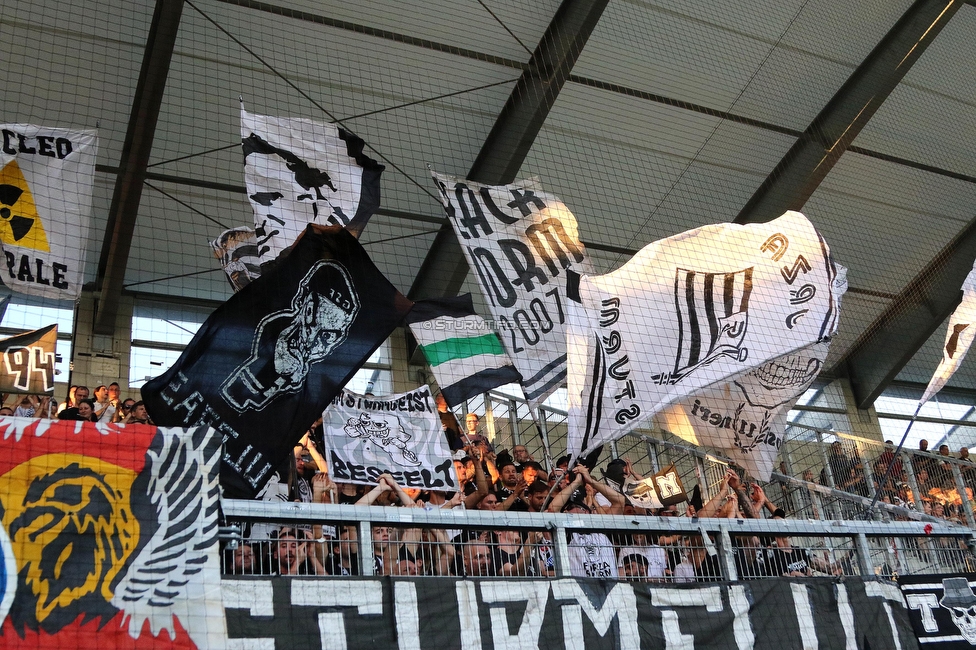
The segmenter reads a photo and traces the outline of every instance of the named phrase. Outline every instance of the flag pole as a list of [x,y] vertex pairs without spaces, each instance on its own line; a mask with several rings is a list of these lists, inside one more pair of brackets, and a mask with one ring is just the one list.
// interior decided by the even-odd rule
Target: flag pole
[[[920,401],[899,443],[894,451],[892,461],[888,465],[879,483],[882,488],[886,483],[891,473],[892,467],[895,467],[895,462],[907,439],[908,435],[918,416],[924,402]],[[865,512],[863,517],[866,521],[871,518],[875,507],[880,497],[880,489],[876,489],[874,497]]]

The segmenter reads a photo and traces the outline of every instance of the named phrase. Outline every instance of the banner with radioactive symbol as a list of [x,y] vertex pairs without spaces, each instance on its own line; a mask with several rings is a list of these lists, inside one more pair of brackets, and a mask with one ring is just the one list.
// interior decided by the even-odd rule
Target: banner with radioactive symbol
[[97,149],[97,133],[92,130],[75,130],[20,124],[0,125],[0,245],[4,251],[0,264],[0,279],[13,290],[28,294],[59,299],[76,299],[81,292],[90,224],[94,171]]
[[146,425],[115,425],[27,418],[0,417],[0,648],[97,648],[104,650],[140,648],[218,648],[226,643],[220,588],[218,526],[220,437],[210,428],[170,429]]

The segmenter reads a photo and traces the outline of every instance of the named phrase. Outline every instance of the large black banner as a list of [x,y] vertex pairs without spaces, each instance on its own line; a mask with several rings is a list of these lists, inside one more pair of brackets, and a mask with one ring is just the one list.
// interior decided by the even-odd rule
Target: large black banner
[[971,649],[976,647],[976,593],[972,590],[976,585],[976,574],[957,574],[953,575],[923,575],[898,577],[898,582],[906,601],[911,624],[922,647],[943,650]]
[[892,583],[824,580],[791,581],[776,579],[734,584],[665,586],[580,579],[531,580],[464,580],[437,578],[316,579],[312,578],[236,578],[221,581],[229,637],[234,647],[407,649],[572,648],[654,648],[764,650],[822,649],[901,650],[918,649],[898,587]]
[[309,226],[290,253],[218,308],[202,326],[174,366],[142,387],[142,394],[154,423],[161,426],[209,425],[223,434],[225,447],[220,474],[225,496],[251,498],[264,484],[281,461],[361,365],[401,321],[411,305],[376,268],[359,242],[342,227]]

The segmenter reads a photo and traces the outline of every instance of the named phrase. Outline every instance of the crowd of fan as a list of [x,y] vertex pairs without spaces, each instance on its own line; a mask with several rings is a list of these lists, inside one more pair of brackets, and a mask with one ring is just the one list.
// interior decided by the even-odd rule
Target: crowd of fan
[[[569,469],[569,457],[559,458],[551,475],[520,444],[496,454],[487,439],[478,433],[478,416],[467,414],[465,433],[447,431],[454,447],[460,490],[450,493],[405,488],[385,473],[373,487],[332,481],[313,428],[295,447],[293,459],[266,488],[262,499],[432,509],[466,508],[487,511],[562,512],[576,515],[609,514],[745,518],[784,518],[787,514],[771,502],[758,484],[748,484],[731,468],[708,502],[650,510],[634,506],[622,493],[592,476],[593,466],[586,459]],[[555,576],[552,533],[547,530],[478,530],[466,525],[461,517],[457,529],[372,525],[373,570],[376,575],[502,576]],[[573,576],[628,579],[655,582],[687,582],[720,579],[722,574],[714,540],[695,535],[659,535],[640,532],[617,534],[573,531],[568,538],[569,566]],[[224,571],[231,574],[298,575],[357,575],[360,571],[358,527],[338,523],[277,527],[259,523],[243,529],[243,541],[224,550]],[[832,575],[854,574],[849,552],[828,557],[792,546],[789,537],[733,536],[734,558],[739,577]],[[625,458],[610,462],[635,480],[643,479]]]
[[50,395],[0,395],[0,416],[7,415],[18,417],[130,424],[152,424],[143,402],[132,398],[122,398],[120,385],[115,382],[108,385],[98,385],[92,394],[87,386],[70,386],[66,401],[60,404]]
[[[862,459],[855,448],[846,450],[839,440],[828,446],[827,463],[816,479],[812,470],[807,470],[802,477],[805,481],[834,487],[843,491],[863,497],[877,495],[881,502],[904,507],[955,523],[966,525],[963,501],[973,502],[973,487],[976,483],[976,465],[970,457],[968,447],[961,447],[958,458],[953,459],[948,445],[941,444],[936,454],[929,453],[927,440],[923,439],[919,442],[918,452],[911,455],[909,463],[905,463],[903,457],[895,455],[895,447],[891,440],[885,441],[885,450],[872,463]],[[820,507],[807,491],[799,490],[797,494],[796,512],[817,519],[821,518]],[[954,464],[958,469],[962,485],[961,491],[953,469]],[[845,511],[845,518],[851,514]],[[912,486],[914,479],[916,491]]]

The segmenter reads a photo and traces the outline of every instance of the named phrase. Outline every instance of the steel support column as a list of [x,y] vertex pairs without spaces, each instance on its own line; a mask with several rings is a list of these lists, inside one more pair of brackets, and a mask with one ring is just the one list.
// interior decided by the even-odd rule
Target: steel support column
[[[585,44],[609,0],[563,0],[496,121],[467,177],[478,182],[490,184],[506,184],[514,179]],[[468,272],[468,266],[451,225],[446,223],[438,232],[408,294],[412,300],[457,294]]]
[[122,153],[99,264],[98,284],[101,294],[95,317],[94,333],[110,336],[114,334],[116,317],[148,163],[152,147],[161,104],[184,4],[183,0],[157,0],[144,55]]
[[735,223],[761,223],[777,217],[787,210],[800,210],[851,143],[908,71],[963,3],[959,0],[917,0],[913,4],[858,67],[812,122],[735,218]]

